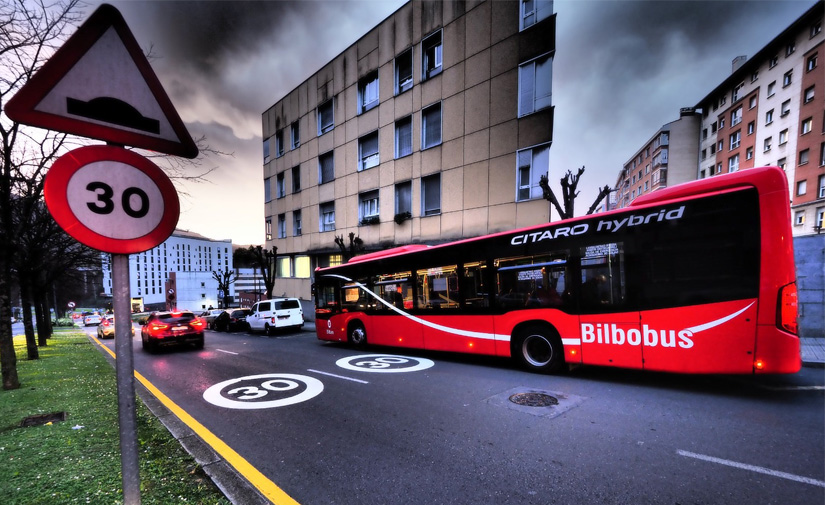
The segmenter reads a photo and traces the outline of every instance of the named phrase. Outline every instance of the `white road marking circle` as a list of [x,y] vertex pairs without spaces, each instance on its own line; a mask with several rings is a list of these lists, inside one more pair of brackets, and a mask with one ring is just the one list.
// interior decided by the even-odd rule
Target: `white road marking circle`
[[408,357],[404,356],[383,354],[371,354],[348,357],[340,359],[335,364],[342,368],[356,371],[380,373],[398,373],[418,371],[430,368],[434,365],[434,361],[424,358]]
[[[260,409],[280,407],[296,404],[313,398],[322,392],[324,387],[322,382],[312,377],[292,374],[263,374],[259,375],[248,376],[227,380],[209,387],[203,394],[203,398],[208,402],[216,406],[234,409]],[[284,396],[284,392],[297,391],[297,394]]]

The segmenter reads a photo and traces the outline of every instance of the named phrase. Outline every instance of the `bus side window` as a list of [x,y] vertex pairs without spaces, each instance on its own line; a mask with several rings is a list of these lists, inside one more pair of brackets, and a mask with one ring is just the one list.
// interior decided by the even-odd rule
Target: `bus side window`
[[419,288],[419,307],[422,308],[438,310],[447,309],[459,309],[459,290],[457,270],[457,265],[431,268],[417,271],[418,284]]
[[342,308],[351,311],[362,311],[366,310],[368,301],[366,293],[355,284],[347,284],[342,287]]
[[566,280],[567,264],[566,257],[558,255],[553,256],[543,255],[541,256],[530,256],[497,260],[497,287],[496,306],[502,309],[509,310],[524,308],[556,308],[565,306],[568,298],[568,288]]
[[403,310],[407,310],[412,308],[412,292],[411,271],[398,273],[379,275],[375,277],[375,291],[385,303],[378,301],[375,302],[375,309],[382,311],[392,312],[392,308]]
[[588,310],[603,311],[614,310],[625,303],[624,262],[624,250],[623,243],[607,243],[582,248],[581,273],[581,281],[579,301],[582,308]]
[[474,263],[468,263],[464,265],[462,291],[462,297],[465,308],[485,308],[489,306],[489,291],[485,284],[486,274],[486,262],[476,262]]
[[336,300],[336,284],[323,284],[325,285],[316,286],[316,308],[331,311],[338,311],[340,308]]

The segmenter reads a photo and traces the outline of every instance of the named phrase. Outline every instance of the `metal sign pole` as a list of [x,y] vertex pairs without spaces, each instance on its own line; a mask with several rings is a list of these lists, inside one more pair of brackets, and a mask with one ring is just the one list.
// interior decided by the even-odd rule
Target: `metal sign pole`
[[115,316],[115,340],[119,427],[124,505],[140,505],[140,487],[136,414],[136,398],[134,384],[133,346],[132,342],[129,273],[129,256],[125,254],[112,254],[113,307]]

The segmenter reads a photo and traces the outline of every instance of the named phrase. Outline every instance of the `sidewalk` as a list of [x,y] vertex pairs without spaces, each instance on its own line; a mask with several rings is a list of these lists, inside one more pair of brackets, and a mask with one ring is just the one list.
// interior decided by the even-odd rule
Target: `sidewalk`
[[801,338],[801,351],[803,366],[816,367],[825,367],[825,338]]

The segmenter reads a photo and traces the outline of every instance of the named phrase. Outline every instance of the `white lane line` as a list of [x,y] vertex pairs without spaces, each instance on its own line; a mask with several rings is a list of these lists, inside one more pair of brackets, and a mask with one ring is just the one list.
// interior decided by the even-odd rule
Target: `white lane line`
[[220,349],[216,349],[216,351],[225,353],[233,355],[238,355],[239,353],[228,351]]
[[825,488],[825,481],[809,478],[756,466],[694,453],[677,449],[677,454],[683,456],[742,469],[777,477],[817,486]]
[[825,390],[825,386],[789,386],[783,387],[763,386],[763,388],[768,390],[775,391],[814,391]]
[[310,372],[316,373],[328,376],[342,379],[360,383],[365,384],[369,384],[369,382],[363,380],[334,374],[326,372],[316,370],[312,369],[308,369],[309,373]]

